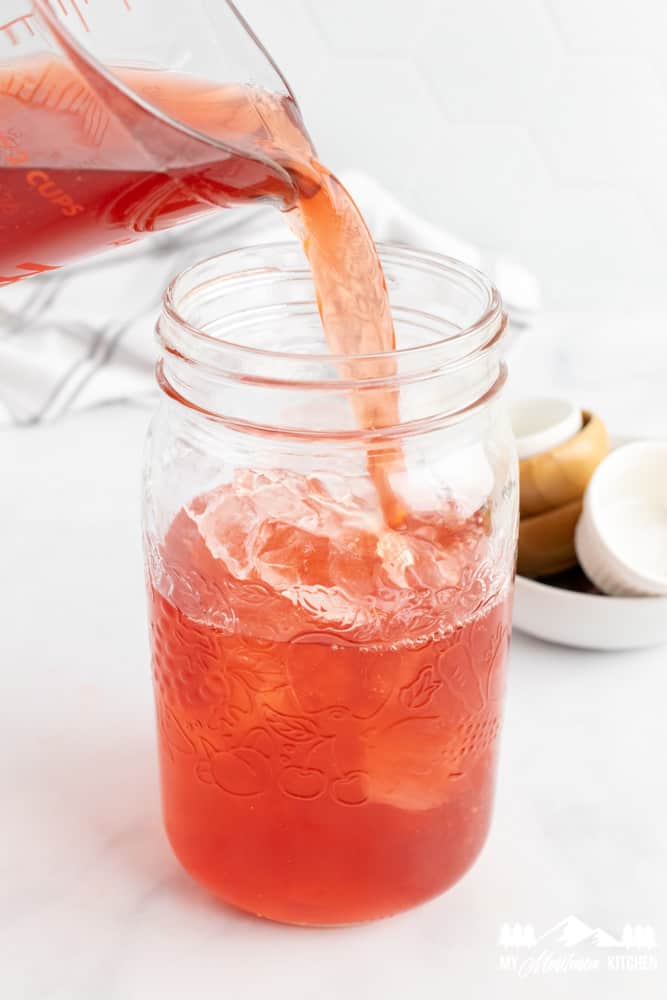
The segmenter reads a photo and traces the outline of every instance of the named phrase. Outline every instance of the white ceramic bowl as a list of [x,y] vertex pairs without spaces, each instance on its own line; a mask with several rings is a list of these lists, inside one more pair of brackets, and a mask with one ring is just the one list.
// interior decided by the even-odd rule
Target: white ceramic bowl
[[521,460],[550,451],[576,435],[582,428],[583,418],[581,409],[564,400],[552,398],[527,398],[514,400],[510,404],[510,416],[519,458]]
[[646,441],[626,445],[612,452],[596,469],[585,493],[583,512],[576,529],[575,544],[578,560],[590,580],[606,594],[620,596],[667,596],[667,443]]
[[564,589],[517,576],[514,607],[514,626],[521,631],[548,641],[574,647],[602,650],[620,650],[646,647],[667,642],[667,597],[614,597],[583,593]]

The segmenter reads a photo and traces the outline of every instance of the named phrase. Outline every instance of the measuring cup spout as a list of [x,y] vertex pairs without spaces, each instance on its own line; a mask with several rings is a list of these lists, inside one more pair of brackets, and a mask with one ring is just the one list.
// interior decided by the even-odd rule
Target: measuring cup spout
[[[160,20],[160,2],[145,0],[87,0],[85,14],[75,0],[34,0],[34,13],[67,58],[97,96],[105,111],[130,132],[153,163],[163,169],[190,167],[211,161],[220,165],[230,159],[258,162],[257,177],[273,173],[284,200],[293,184],[287,171],[271,157],[261,138],[261,111],[254,101],[258,92],[268,92],[297,107],[286,79],[233,2],[202,0],[188,3],[186,24],[180,24],[180,14],[170,18],[167,27]],[[229,98],[240,121],[231,129],[222,110],[218,122],[210,114],[210,102]],[[190,95],[163,85],[166,73],[191,85]],[[233,84],[251,83],[253,87],[234,90]],[[195,82],[206,81],[202,88]]]

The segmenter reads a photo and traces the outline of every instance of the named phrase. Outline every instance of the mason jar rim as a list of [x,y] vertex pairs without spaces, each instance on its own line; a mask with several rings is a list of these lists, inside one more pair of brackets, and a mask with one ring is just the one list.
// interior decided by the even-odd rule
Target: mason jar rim
[[[224,251],[192,264],[173,278],[163,296],[163,314],[191,339],[193,348],[199,345],[208,348],[237,352],[249,357],[280,362],[296,362],[333,365],[395,361],[424,357],[442,346],[444,338],[438,338],[427,343],[370,354],[343,354],[302,352],[256,347],[210,334],[190,322],[182,313],[178,295],[180,288],[198,272],[210,267],[217,261],[241,260],[249,254],[266,253],[269,258],[298,248],[296,241],[274,241]],[[495,287],[483,273],[473,266],[437,252],[420,250],[398,242],[377,242],[378,254],[383,261],[393,257],[395,261],[429,268],[436,274],[462,279],[484,296],[484,302],[476,319],[447,339],[448,344],[455,344],[462,349],[450,363],[455,365],[494,343],[503,332],[506,320],[500,295]],[[230,273],[216,276],[214,280],[222,286],[228,282],[246,280],[249,285],[262,273],[288,271],[268,260],[264,268],[240,268]],[[468,351],[467,347],[487,327],[490,339]],[[164,348],[169,349],[169,344],[158,322],[158,336]],[[424,317],[437,321],[444,318],[423,312]],[[302,265],[294,274],[307,272],[306,259]],[[277,378],[276,383],[291,380]]]
[[[482,409],[499,393],[507,378],[499,347],[507,322],[499,294],[485,276],[471,266],[436,253],[417,250],[401,244],[378,243],[378,251],[385,270],[397,336],[409,346],[374,354],[331,355],[324,345],[310,271],[298,242],[285,241],[226,251],[193,265],[170,282],[156,330],[163,352],[156,369],[158,383],[166,396],[200,417],[244,432],[298,439],[386,441],[393,436],[406,437],[457,422]],[[400,393],[400,411],[392,422],[366,425],[350,419],[354,408],[384,406],[382,394]],[[309,348],[313,342],[316,353],[288,349],[291,345]],[[265,348],[264,343],[281,344],[284,335],[285,349]],[[291,330],[301,332],[292,339]]]

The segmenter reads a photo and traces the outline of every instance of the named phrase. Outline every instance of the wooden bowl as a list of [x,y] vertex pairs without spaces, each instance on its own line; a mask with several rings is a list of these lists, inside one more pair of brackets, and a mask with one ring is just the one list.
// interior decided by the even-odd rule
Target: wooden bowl
[[584,410],[582,429],[570,439],[552,450],[523,460],[519,464],[520,492],[520,513],[522,518],[531,518],[563,507],[581,499],[596,467],[610,451],[610,443],[606,428],[600,418]]
[[544,577],[562,572],[576,565],[577,561],[574,542],[576,526],[582,510],[582,500],[577,499],[556,509],[531,517],[521,519],[519,529],[518,560],[517,568],[520,575],[531,578]]

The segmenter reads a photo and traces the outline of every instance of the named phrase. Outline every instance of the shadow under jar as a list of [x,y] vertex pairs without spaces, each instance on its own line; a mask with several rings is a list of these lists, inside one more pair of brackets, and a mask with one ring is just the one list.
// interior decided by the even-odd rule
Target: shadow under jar
[[[506,375],[499,348],[505,322],[498,294],[478,272],[453,260],[396,246],[380,246],[396,327],[397,351],[374,359],[332,358],[324,341],[308,269],[297,245],[280,244],[230,252],[194,266],[172,282],[159,324],[161,404],[150,431],[145,474],[145,540],[164,815],[169,839],[180,862],[196,880],[230,904],[274,920],[312,925],[343,924],[391,915],[444,891],[469,868],[483,845],[489,826],[508,645],[517,527],[517,471],[513,441],[501,391]],[[395,426],[364,431],[356,419],[364,393],[396,394],[400,417]],[[370,469],[387,458],[386,480],[407,511],[398,529],[386,526]]]

